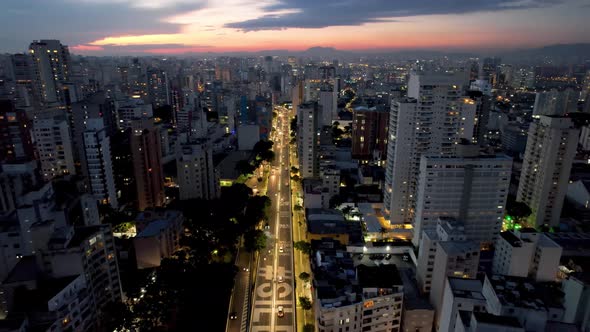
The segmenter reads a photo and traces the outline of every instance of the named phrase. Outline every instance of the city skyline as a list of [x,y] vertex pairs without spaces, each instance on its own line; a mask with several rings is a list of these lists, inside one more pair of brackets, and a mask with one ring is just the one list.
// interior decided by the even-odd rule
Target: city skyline
[[[242,52],[283,49],[297,51],[319,46],[355,51],[429,49],[436,50],[494,52],[559,44],[590,42],[590,38],[585,32],[585,15],[590,7],[582,0],[469,1],[439,2],[427,0],[404,3],[380,0],[369,1],[361,6],[353,2],[340,0],[327,2],[267,0],[263,1],[235,0],[221,2],[174,0],[133,1],[129,0],[57,0],[50,3],[37,0],[7,1],[1,14],[0,27],[5,32],[1,38],[2,52],[23,52],[29,39],[59,39],[69,46],[73,53],[85,55],[168,54]],[[21,22],[27,22],[25,29]]]

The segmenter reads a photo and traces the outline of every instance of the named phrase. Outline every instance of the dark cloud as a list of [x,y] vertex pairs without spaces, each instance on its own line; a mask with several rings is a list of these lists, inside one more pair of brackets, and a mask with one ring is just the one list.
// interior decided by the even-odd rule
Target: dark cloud
[[35,39],[59,39],[63,42],[72,46],[86,43],[109,36],[144,34],[160,34],[175,33],[179,31],[180,25],[162,22],[162,18],[172,15],[198,9],[204,7],[204,2],[196,1],[191,4],[181,4],[158,9],[132,8],[129,4],[105,2],[85,3],[61,0],[2,0],[0,4],[0,43],[1,51],[8,51],[12,52],[26,50],[29,42]]
[[375,22],[394,21],[399,18],[427,15],[463,14],[479,12],[524,9],[548,6],[564,1],[562,0],[455,0],[450,1],[444,0],[365,0],[361,1],[353,0],[281,0],[280,3],[271,5],[264,8],[265,11],[270,13],[279,11],[292,10],[297,12],[281,15],[269,14],[259,18],[226,24],[226,27],[234,28],[246,31],[269,30],[277,30],[289,28],[320,28],[332,26],[352,26]]

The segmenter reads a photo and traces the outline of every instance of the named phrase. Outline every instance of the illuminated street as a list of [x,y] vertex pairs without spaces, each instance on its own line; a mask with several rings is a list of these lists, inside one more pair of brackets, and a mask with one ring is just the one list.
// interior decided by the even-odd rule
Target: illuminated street
[[[266,249],[262,251],[259,257],[251,313],[250,331],[255,332],[269,331],[278,332],[295,330],[294,308],[295,298],[293,291],[294,285],[293,260],[291,212],[289,184],[289,148],[288,144],[289,136],[288,119],[285,114],[277,117],[276,124],[278,138],[275,142],[273,149],[276,154],[269,179],[267,195],[271,198],[272,202],[269,225],[269,229],[266,230],[269,237],[269,244]],[[279,317],[278,307],[283,306],[283,317]]]

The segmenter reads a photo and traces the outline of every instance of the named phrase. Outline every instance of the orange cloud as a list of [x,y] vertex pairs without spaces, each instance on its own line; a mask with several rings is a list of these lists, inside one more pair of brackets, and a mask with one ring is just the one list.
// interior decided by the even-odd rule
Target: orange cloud
[[78,45],[72,46],[69,48],[75,51],[82,52],[84,52],[103,51],[105,49],[101,46],[93,45],[88,45],[80,44]]

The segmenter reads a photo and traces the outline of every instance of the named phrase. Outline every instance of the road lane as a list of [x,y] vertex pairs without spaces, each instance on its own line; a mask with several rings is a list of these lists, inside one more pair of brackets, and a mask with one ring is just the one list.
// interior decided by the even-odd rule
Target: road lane
[[[277,128],[282,134],[278,136],[273,147],[275,154],[275,160],[272,164],[273,170],[270,177],[267,194],[272,200],[268,233],[269,239],[269,246],[262,252],[260,256],[252,305],[251,327],[250,332],[293,332],[295,320],[295,306],[293,260],[291,209],[289,183],[289,142],[288,118],[286,114],[277,118]],[[283,306],[284,317],[278,317],[278,306]]]

